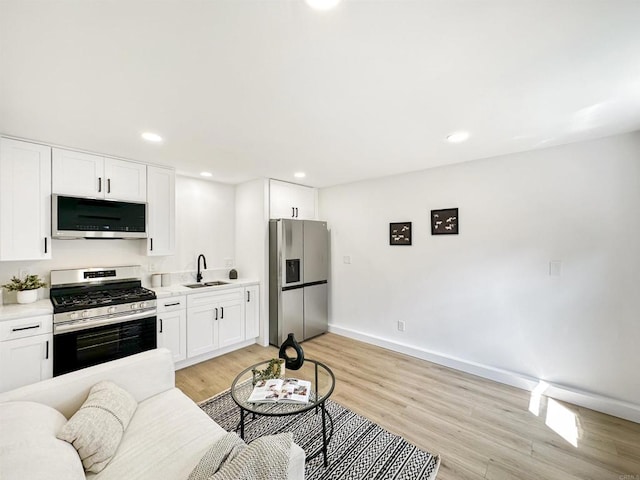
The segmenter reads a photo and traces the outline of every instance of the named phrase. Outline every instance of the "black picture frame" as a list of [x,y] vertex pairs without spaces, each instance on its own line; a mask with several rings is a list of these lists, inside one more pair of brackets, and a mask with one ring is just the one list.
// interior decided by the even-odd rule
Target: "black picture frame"
[[396,222],[394,223],[390,223],[390,235],[389,239],[390,245],[412,245],[412,222]]
[[455,235],[459,234],[459,212],[458,208],[451,208],[447,209],[431,210],[431,235]]

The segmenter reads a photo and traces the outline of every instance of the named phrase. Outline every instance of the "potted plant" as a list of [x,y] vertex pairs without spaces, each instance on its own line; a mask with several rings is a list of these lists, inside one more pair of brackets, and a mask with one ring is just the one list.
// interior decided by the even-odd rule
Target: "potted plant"
[[17,291],[17,303],[24,304],[31,303],[37,300],[37,290],[42,287],[46,287],[46,283],[40,279],[38,275],[27,275],[24,280],[14,276],[8,284],[1,285],[9,291]]

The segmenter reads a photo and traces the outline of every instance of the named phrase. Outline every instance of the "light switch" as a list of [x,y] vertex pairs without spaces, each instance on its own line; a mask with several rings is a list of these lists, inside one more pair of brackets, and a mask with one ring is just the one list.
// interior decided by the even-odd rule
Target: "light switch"
[[559,261],[550,261],[549,264],[549,275],[551,276],[560,277],[561,275],[561,261],[557,260]]
[[343,257],[343,263],[346,264],[351,264],[351,256],[348,255]]

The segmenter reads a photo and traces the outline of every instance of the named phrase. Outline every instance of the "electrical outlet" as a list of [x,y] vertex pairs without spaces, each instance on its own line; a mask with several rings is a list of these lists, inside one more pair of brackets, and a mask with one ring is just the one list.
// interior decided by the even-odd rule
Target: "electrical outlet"
[[349,255],[345,255],[347,256],[343,256],[343,263],[346,264],[351,264],[351,256]]
[[150,272],[154,272],[157,271],[157,265],[154,263],[150,263],[148,267],[148,271]]
[[405,321],[399,320],[397,323],[397,327],[398,331],[403,332],[405,331]]
[[25,277],[29,275],[29,270],[27,269],[20,269],[19,272],[19,277],[20,279],[24,279]]
[[561,261],[557,260],[555,261],[550,261],[549,264],[549,275],[551,276],[560,277],[561,275],[561,269],[562,265]]
[[225,267],[233,267],[233,259],[231,258],[225,258]]

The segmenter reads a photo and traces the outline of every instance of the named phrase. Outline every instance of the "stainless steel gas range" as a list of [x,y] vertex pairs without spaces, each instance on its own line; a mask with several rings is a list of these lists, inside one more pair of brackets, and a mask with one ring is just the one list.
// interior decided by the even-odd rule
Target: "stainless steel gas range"
[[139,276],[140,266],[124,266],[120,267],[90,268],[52,271],[50,296],[54,311],[54,329],[53,372],[55,376],[144,351],[156,348],[156,296],[154,292],[143,287]]

